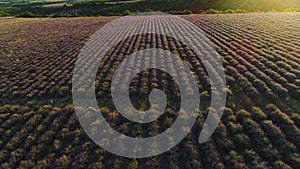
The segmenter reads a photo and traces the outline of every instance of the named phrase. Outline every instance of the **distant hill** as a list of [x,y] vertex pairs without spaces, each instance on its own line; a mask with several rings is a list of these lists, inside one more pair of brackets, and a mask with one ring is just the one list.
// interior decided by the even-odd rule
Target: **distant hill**
[[196,1],[191,7],[192,11],[197,11],[211,9],[217,9],[221,10],[230,9],[245,9],[249,11],[254,11],[263,10],[261,11],[268,10],[278,10],[286,8],[299,8],[300,6],[300,0],[196,0]]
[[[220,13],[228,11],[231,11],[227,13],[246,12],[255,12],[278,11],[284,11],[288,8],[300,8],[300,0],[0,0],[0,2],[9,2],[10,5],[5,4],[2,8],[0,3],[0,16],[40,17],[65,16],[100,16],[123,15],[127,15],[133,12],[160,11],[174,14],[206,13]],[[50,4],[54,4],[56,3],[60,5],[47,5]],[[62,5],[62,3],[69,3],[66,5]]]
[[176,6],[176,4],[180,5],[185,4],[184,7],[188,6],[189,10],[197,11],[211,9],[217,9],[221,10],[228,9],[246,9],[250,11],[259,10],[277,9],[288,8],[300,8],[300,0],[0,0],[0,2],[8,2],[16,4],[19,3],[33,3],[42,2],[46,3],[57,2],[68,2],[72,3],[93,2],[126,2],[143,1],[143,3],[160,6],[162,4],[172,4],[172,6]]

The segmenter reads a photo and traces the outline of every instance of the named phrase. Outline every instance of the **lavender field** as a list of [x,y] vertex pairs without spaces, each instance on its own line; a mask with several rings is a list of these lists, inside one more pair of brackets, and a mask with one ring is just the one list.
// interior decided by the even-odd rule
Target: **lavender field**
[[[51,18],[0,18],[0,168],[95,168],[134,169],[138,168],[187,169],[215,169],[235,168],[243,169],[262,168],[279,169],[300,168],[300,13],[254,13],[252,14],[186,15],[180,16],[202,29],[213,44],[222,62],[226,76],[227,103],[222,119],[210,140],[202,144],[198,143],[198,137],[210,108],[211,86],[209,78],[201,60],[195,58],[192,50],[177,40],[166,36],[154,34],[141,34],[122,40],[108,52],[105,58],[100,64],[95,81],[95,93],[99,101],[99,106],[105,118],[114,129],[126,135],[146,137],[159,134],[172,125],[177,116],[177,107],[168,106],[162,117],[147,125],[130,122],[120,115],[112,103],[110,88],[113,73],[124,58],[135,51],[154,47],[169,50],[186,62],[197,78],[201,101],[197,120],[189,135],[178,145],[166,153],[157,156],[141,159],[129,159],[112,154],[99,147],[85,134],[78,121],[72,102],[72,72],[81,49],[89,37],[107,23],[112,21],[118,17]],[[138,109],[147,109],[150,104],[146,101],[150,91],[155,88],[165,89],[167,93],[179,94],[178,87],[166,73],[154,69],[143,71],[133,79],[129,90],[131,98],[136,101]],[[171,60],[163,63],[169,67],[176,67],[177,63]],[[136,61],[139,65],[150,60],[146,59]],[[178,97],[169,97],[175,104]]]

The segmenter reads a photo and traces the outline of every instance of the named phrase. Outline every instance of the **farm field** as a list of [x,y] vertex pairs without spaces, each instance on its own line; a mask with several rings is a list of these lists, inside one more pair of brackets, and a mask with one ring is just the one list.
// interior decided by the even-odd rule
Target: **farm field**
[[[227,99],[226,106],[221,122],[209,141],[199,144],[198,137],[210,106],[211,82],[200,59],[195,59],[193,51],[179,41],[165,36],[153,34],[138,35],[123,40],[110,50],[100,65],[95,81],[96,95],[103,115],[113,128],[127,135],[146,137],[159,134],[172,125],[177,114],[178,107],[169,106],[162,117],[147,125],[129,122],[120,115],[112,104],[110,88],[113,73],[125,57],[135,51],[155,47],[171,51],[183,59],[196,75],[201,99],[200,108],[197,120],[189,135],[178,145],[166,153],[149,158],[139,159],[132,159],[120,157],[105,151],[90,140],[79,124],[72,102],[72,73],[77,57],[88,38],[96,31],[117,17],[55,18],[32,19],[12,18],[0,18],[0,157],[0,168],[105,168],[124,169],[146,168],[211,169],[238,168],[242,169],[263,168],[277,169],[300,168],[300,13],[262,13],[258,14],[200,15],[181,16],[201,28],[213,43],[222,61],[226,76],[227,86]],[[178,88],[167,74],[153,68],[139,73],[132,81],[130,89],[131,98],[136,100],[138,109],[148,109],[147,95],[154,88],[165,89],[167,93],[174,93],[178,95]],[[170,67],[177,67],[176,62],[171,61],[164,64]],[[146,59],[135,61],[140,64],[150,62]],[[178,101],[178,97],[169,97],[173,103]]]

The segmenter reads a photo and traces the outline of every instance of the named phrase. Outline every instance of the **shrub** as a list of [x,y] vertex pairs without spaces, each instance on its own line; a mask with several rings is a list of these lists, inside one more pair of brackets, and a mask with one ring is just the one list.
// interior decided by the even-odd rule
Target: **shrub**
[[202,12],[205,14],[219,14],[223,12],[221,11],[215,10],[213,9],[209,9],[209,10]]
[[235,13],[247,13],[249,12],[245,9],[237,9],[236,8]]
[[298,127],[299,129],[300,127],[300,114],[294,113],[291,115],[291,118]]
[[245,110],[243,109],[237,112],[237,116],[238,120],[242,121],[245,120],[251,116],[251,114]]
[[29,160],[23,160],[20,162],[20,166],[18,167],[23,168],[34,168],[35,164],[33,161]]
[[234,139],[236,143],[236,147],[240,149],[244,149],[250,147],[251,144],[249,136],[247,136],[247,135],[243,133],[239,133],[239,134],[234,135]]
[[18,15],[20,17],[27,17],[32,18],[33,17],[37,17],[38,15],[32,13],[32,12],[27,11]]
[[246,149],[245,152],[245,160],[252,161],[256,160],[258,156],[259,158],[259,156],[254,150],[250,149]]
[[130,15],[131,13],[131,11],[127,9],[128,10],[123,11],[123,15]]
[[249,12],[245,9],[228,9],[223,12],[227,14],[241,13],[247,13]]
[[59,89],[58,90],[58,95],[61,96],[66,96],[70,90],[68,86],[63,86]]
[[133,159],[129,164],[127,168],[130,169],[137,169],[139,165],[138,164],[137,160],[135,159]]
[[274,164],[274,169],[292,169],[290,166],[279,160],[280,161],[276,161]]
[[178,15],[184,15],[193,14],[193,12],[189,10],[184,10],[182,11],[172,11],[168,12],[171,14]]
[[242,132],[243,129],[241,125],[237,123],[235,123],[229,122],[228,131],[232,133],[232,134],[236,134]]
[[152,9],[148,9],[144,10],[147,12],[156,12]]
[[9,14],[4,11],[0,9],[0,17],[5,17],[11,15]]
[[300,12],[300,8],[287,8],[289,9],[285,9],[284,12]]
[[104,169],[104,164],[101,162],[96,162],[94,163],[89,166],[89,168],[94,169]]
[[224,11],[224,13],[229,14],[235,13],[236,12],[232,9],[228,9]]
[[265,113],[258,107],[255,107],[255,105],[252,109],[252,114],[253,118],[257,121],[261,121],[266,119],[267,117]]

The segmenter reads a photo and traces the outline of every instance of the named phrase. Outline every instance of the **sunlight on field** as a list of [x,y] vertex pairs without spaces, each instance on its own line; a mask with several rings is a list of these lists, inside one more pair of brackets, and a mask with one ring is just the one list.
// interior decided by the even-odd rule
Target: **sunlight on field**
[[[162,116],[150,124],[141,124],[132,122],[120,115],[113,104],[110,86],[114,72],[126,56],[135,51],[152,48],[159,48],[173,52],[184,61],[194,74],[198,85],[200,102],[197,120],[192,130],[181,143],[166,153],[149,158],[139,159],[129,159],[112,154],[97,146],[85,133],[80,125],[75,112],[72,97],[72,72],[82,47],[93,34],[107,23],[113,21],[117,17],[47,18],[26,19],[22,18],[0,18],[0,168],[109,168],[122,169],[128,166],[132,169],[163,168],[206,169],[216,168],[223,169],[230,168],[293,169],[300,168],[300,63],[300,13],[255,13],[248,14],[186,15],[180,16],[203,30],[216,49],[218,57],[222,60],[227,82],[227,101],[222,119],[210,140],[202,144],[198,144],[198,137],[210,109],[211,83],[201,60],[196,58],[190,47],[173,38],[152,33],[135,35],[121,41],[108,51],[100,65],[94,83],[99,108],[110,126],[122,134],[133,137],[149,137],[160,134],[172,126],[178,114],[178,101],[180,97],[178,87],[170,75],[164,72],[153,69],[143,71],[135,75],[130,84],[129,93],[132,102],[136,101],[136,107],[146,111],[149,107],[148,94],[152,89],[163,88],[170,94],[179,94],[169,99],[169,104]],[[146,57],[135,60],[129,64],[144,64],[152,60]],[[177,62],[168,59],[164,64],[176,71]],[[92,106],[89,111],[96,111]],[[186,83],[191,79],[185,79]],[[156,147],[160,145],[148,145]]]

